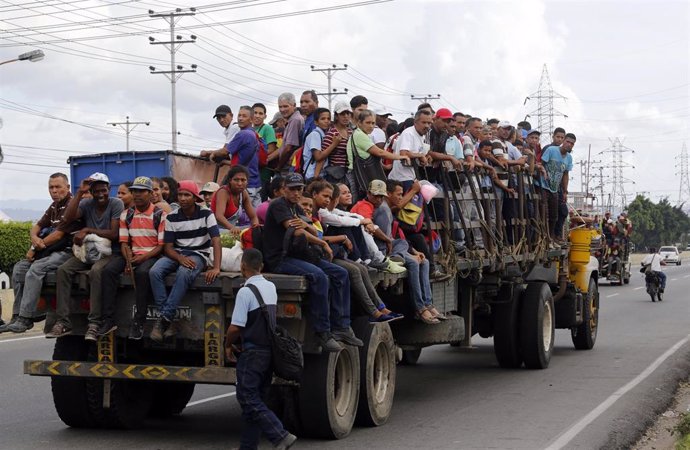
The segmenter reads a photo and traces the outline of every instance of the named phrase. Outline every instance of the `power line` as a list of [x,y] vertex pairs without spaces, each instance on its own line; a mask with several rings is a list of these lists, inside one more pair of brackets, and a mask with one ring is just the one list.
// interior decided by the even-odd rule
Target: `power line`
[[340,91],[331,87],[333,74],[339,71],[347,71],[348,67],[346,64],[339,66],[333,63],[331,67],[319,68],[315,67],[314,65],[310,66],[312,72],[322,72],[327,78],[327,83],[328,87],[326,93],[317,93],[317,95],[326,96],[328,99],[328,109],[332,111],[332,98],[339,95],[347,94],[348,90]]
[[126,151],[129,152],[130,150],[130,133],[139,125],[144,125],[149,126],[150,122],[147,121],[143,122],[133,122],[129,120],[131,118],[127,115],[125,122],[109,122],[106,124],[114,126],[118,126],[124,130],[126,134]]

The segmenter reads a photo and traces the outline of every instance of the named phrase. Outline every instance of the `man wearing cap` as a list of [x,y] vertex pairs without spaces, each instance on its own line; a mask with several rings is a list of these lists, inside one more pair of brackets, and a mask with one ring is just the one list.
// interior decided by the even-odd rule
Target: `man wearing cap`
[[449,138],[448,128],[453,119],[453,114],[448,108],[440,108],[436,113],[434,117],[429,137],[430,141],[429,159],[434,163],[432,169],[428,171],[431,180],[440,183],[442,181],[440,173],[442,161],[448,161],[459,171],[462,167],[462,161],[452,154],[448,154],[446,150],[446,145]]
[[[305,215],[298,203],[302,194],[304,183],[302,176],[295,173],[286,175],[284,197],[277,198],[270,203],[267,213],[263,236],[264,260],[267,270],[277,273],[303,276],[308,280],[309,300],[309,310],[312,325],[316,334],[316,341],[326,352],[338,352],[343,348],[340,342],[361,347],[362,341],[356,338],[350,326],[350,282],[347,270],[328,261],[332,258],[332,251],[327,243],[317,237],[317,230],[299,217]],[[308,261],[301,259],[307,255],[285,253],[285,237],[288,232],[293,233],[293,240],[299,236],[304,236],[309,245],[320,247],[328,258]]]
[[[179,330],[178,322],[174,322],[178,305],[199,274],[205,270],[207,266],[213,266],[205,273],[205,281],[211,284],[220,272],[221,250],[219,231],[214,213],[209,209],[200,207],[197,203],[202,201],[196,183],[191,180],[183,180],[179,182],[178,193],[179,209],[169,214],[166,218],[165,223],[163,256],[154,264],[149,273],[152,292],[160,316],[155,323],[149,338],[157,342],[176,335]],[[176,271],[174,285],[168,295],[165,280],[166,276]],[[211,248],[214,252],[211,259]]]
[[152,179],[146,177],[137,177],[130,188],[133,196],[133,206],[122,212],[119,221],[119,241],[123,257],[113,257],[104,268],[102,274],[102,297],[103,321],[97,335],[104,335],[116,330],[117,326],[113,319],[120,273],[124,273],[133,280],[136,300],[136,310],[133,321],[129,327],[129,339],[140,340],[143,336],[143,329],[147,314],[148,300],[152,296],[149,272],[163,251],[165,222],[165,212],[152,203],[153,187]]
[[[75,234],[73,240],[75,245],[82,245],[85,237],[91,234],[110,240],[113,254],[119,254],[119,248],[111,243],[117,243],[119,232],[119,218],[124,208],[121,199],[109,197],[110,189],[110,181],[106,174],[95,173],[81,182],[76,194],[70,201],[65,211],[63,222],[66,226],[81,218],[85,227]],[[72,325],[70,319],[70,309],[73,277],[80,271],[89,270],[90,292],[89,291],[90,309],[85,340],[97,341],[97,333],[101,323],[101,272],[112,256],[103,256],[94,263],[86,263],[74,256],[58,267],[56,286],[57,293],[56,321],[45,336],[49,338],[58,338],[72,333]],[[92,198],[83,199],[86,193],[91,193]]]
[[55,173],[49,177],[48,187],[50,196],[53,201],[42,217],[30,230],[31,246],[24,259],[15,264],[12,273],[12,285],[14,292],[14,301],[11,321],[7,324],[0,326],[0,332],[11,331],[17,333],[22,333],[34,327],[36,307],[39,301],[43,280],[48,272],[52,272],[71,256],[70,233],[76,229],[64,230],[61,225],[66,207],[71,199],[70,186],[66,175],[61,173]]
[[283,93],[278,98],[278,104],[280,113],[287,122],[285,130],[283,134],[283,141],[277,152],[268,156],[268,161],[278,158],[277,170],[281,171],[291,159],[294,152],[299,148],[302,143],[301,139],[304,126],[304,119],[297,107],[295,97],[292,93]]
[[213,195],[220,187],[217,183],[211,181],[206,183],[205,183],[200,192],[204,200],[206,207],[210,208],[211,202]]
[[376,125],[370,136],[374,145],[376,145],[382,149],[384,148],[386,141],[386,135],[384,130],[386,129],[390,120],[389,118],[392,114],[388,112],[383,109],[375,109],[374,113],[376,117]]

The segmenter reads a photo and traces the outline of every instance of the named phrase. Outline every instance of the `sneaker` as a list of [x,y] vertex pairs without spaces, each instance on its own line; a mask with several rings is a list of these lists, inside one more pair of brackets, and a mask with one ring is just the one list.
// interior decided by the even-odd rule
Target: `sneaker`
[[105,319],[101,324],[97,331],[97,335],[99,336],[103,336],[108,334],[116,330],[117,330],[117,326],[112,319]]
[[294,434],[288,433],[286,437],[285,437],[277,444],[275,446],[276,449],[285,450],[289,449],[293,446],[297,439],[297,438]]
[[167,322],[167,329],[165,330],[163,335],[164,339],[166,339],[174,337],[181,329],[180,325],[178,321],[172,322],[168,322],[166,318],[164,322]]
[[72,330],[70,326],[61,321],[57,321],[46,335],[45,334],[46,338],[58,338],[72,334]]
[[0,333],[10,331],[8,327],[17,321],[18,315],[13,315],[9,323],[4,322],[1,318],[0,320]]
[[100,325],[96,323],[89,323],[84,338],[87,341],[97,341],[98,339],[98,333]]
[[[375,269],[383,271],[384,269],[385,271],[388,266],[388,264],[387,260],[381,261],[382,262],[377,262],[369,260],[366,260],[365,262],[367,266],[368,266]],[[367,264],[366,261],[370,261]]]
[[342,344],[339,344],[329,332],[316,332],[316,338],[317,344],[321,346],[323,351],[330,352],[337,352],[343,350]]
[[448,275],[436,269],[431,273],[429,275],[429,279],[438,280],[436,279],[446,278]]
[[385,267],[384,271],[388,272],[392,274],[401,274],[406,272],[407,270],[406,268],[402,266],[397,264],[391,260],[388,260],[387,266]]
[[144,328],[142,324],[137,321],[134,321],[130,326],[129,334],[128,338],[132,340],[139,340],[143,338],[144,332]]
[[356,337],[351,327],[346,328],[348,329],[332,331],[333,337],[336,341],[359,347],[363,347],[363,342]]
[[9,331],[16,333],[23,333],[33,328],[34,324],[32,319],[19,316],[15,321],[10,323],[7,327]]
[[161,317],[156,320],[156,321],[150,334],[150,338],[154,341],[159,343],[163,341],[163,334],[166,328],[165,323],[166,321]]
[[404,258],[401,257],[397,255],[392,255],[394,256],[390,256],[388,259],[399,265],[404,266],[405,262]]

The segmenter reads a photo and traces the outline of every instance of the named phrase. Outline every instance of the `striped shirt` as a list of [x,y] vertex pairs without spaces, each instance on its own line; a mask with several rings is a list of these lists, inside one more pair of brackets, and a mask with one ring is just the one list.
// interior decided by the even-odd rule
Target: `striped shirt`
[[210,210],[195,205],[195,210],[191,217],[187,217],[183,212],[181,208],[169,214],[166,219],[165,224],[164,242],[173,244],[175,250],[179,252],[194,252],[205,258],[208,264],[213,264],[210,258],[211,246],[211,239],[214,237],[219,237],[219,231],[214,213]]
[[[338,146],[333,149],[328,158],[328,165],[345,167],[348,166],[347,144],[350,140],[343,138],[338,145]],[[331,127],[322,140],[322,145],[321,149],[324,150],[332,144],[335,136],[339,134],[339,132],[336,127]],[[348,128],[348,137],[352,135],[352,130]]]
[[37,223],[40,229],[47,228],[56,228],[61,221],[64,215],[64,212],[72,196],[69,192],[63,199],[52,202],[41,218]]
[[[163,245],[164,241],[165,221],[165,212],[162,216],[157,230],[154,227],[154,213],[158,208],[153,204],[149,204],[148,210],[141,212],[134,207],[121,213],[119,223],[119,242],[130,244],[134,255],[140,255],[147,254],[159,245]],[[127,216],[129,212],[133,213],[131,223],[127,225]]]

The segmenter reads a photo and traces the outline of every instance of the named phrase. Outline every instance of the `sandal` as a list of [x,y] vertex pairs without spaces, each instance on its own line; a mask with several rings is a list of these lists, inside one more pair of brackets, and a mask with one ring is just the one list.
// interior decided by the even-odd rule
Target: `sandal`
[[448,319],[445,315],[439,312],[434,306],[431,306],[426,309],[432,314],[432,316],[436,319],[444,321]]
[[433,315],[429,310],[425,308],[415,313],[415,319],[419,320],[425,323],[426,324],[437,324],[441,322],[436,318]]

